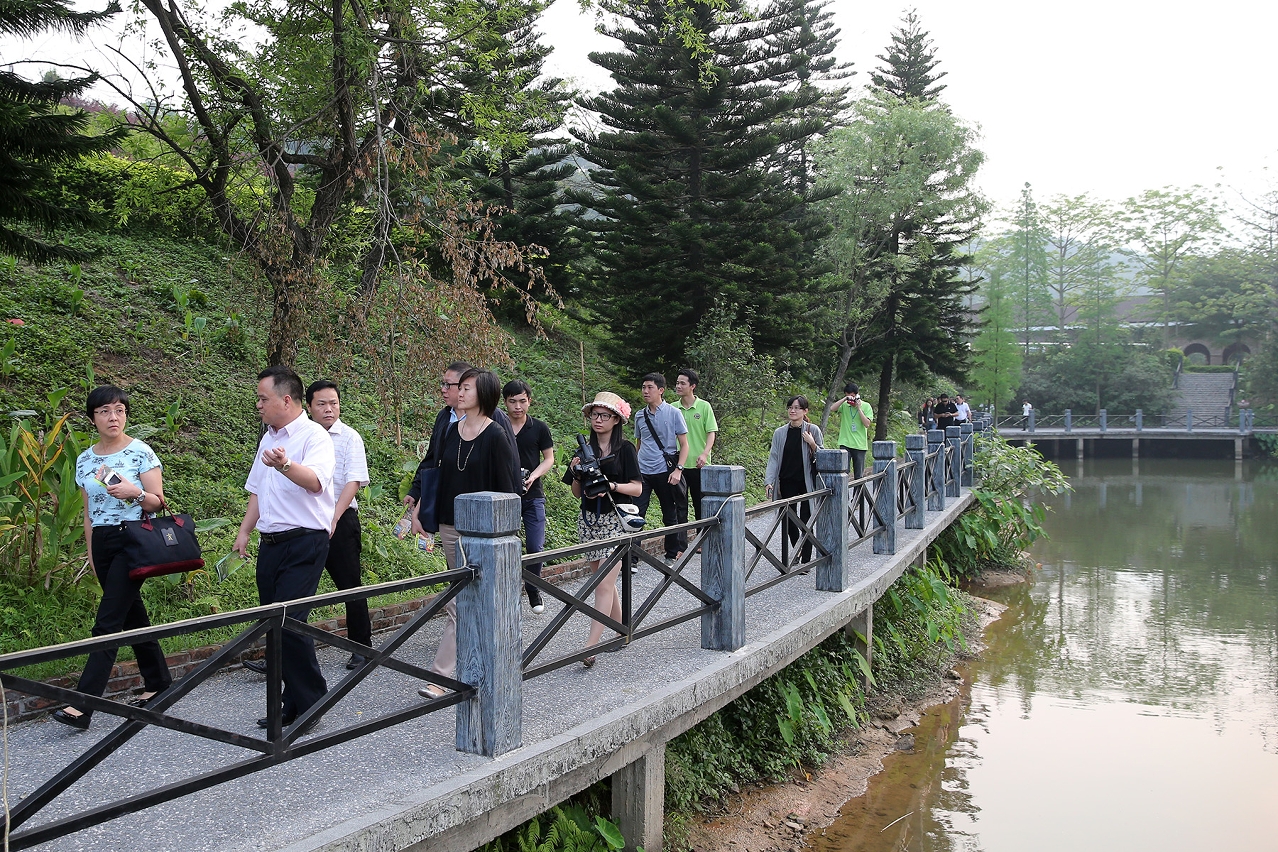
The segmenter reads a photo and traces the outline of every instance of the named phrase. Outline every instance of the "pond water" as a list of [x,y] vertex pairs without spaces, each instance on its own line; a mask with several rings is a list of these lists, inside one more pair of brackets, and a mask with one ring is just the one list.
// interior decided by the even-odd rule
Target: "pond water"
[[988,652],[964,670],[971,692],[929,712],[916,732],[916,752],[892,756],[865,796],[848,804],[838,822],[812,841],[821,852],[930,852],[978,850],[982,852],[1278,850],[1278,524],[1278,466],[1258,462],[1090,459],[1062,464],[1076,491],[1052,500],[1048,539],[1035,544],[1034,555],[1043,564],[1031,583],[992,595],[1011,608],[987,632]]

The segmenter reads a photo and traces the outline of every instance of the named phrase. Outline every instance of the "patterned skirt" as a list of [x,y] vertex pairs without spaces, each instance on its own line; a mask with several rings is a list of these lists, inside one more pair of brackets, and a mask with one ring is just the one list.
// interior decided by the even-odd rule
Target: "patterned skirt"
[[[603,540],[620,537],[626,534],[620,520],[615,512],[600,514],[582,510],[578,514],[577,525],[579,539],[582,543]],[[603,548],[587,552],[582,558],[591,561],[606,559],[611,552],[612,548]]]

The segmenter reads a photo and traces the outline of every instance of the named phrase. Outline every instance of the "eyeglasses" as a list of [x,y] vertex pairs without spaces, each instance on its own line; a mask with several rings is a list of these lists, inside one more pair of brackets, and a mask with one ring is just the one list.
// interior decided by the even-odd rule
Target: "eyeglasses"
[[460,388],[462,382],[455,382],[441,381],[440,386],[442,390],[446,390],[450,387],[456,387]]
[[115,407],[104,407],[95,409],[93,413],[95,417],[98,416],[108,417],[114,414],[121,417],[127,416],[127,408],[120,406]]
[[788,411],[804,411],[808,409],[806,409],[800,406],[792,405],[787,408]]
[[615,416],[612,412],[604,410],[605,411],[594,411],[590,412],[589,416],[591,419],[604,420],[609,419]]

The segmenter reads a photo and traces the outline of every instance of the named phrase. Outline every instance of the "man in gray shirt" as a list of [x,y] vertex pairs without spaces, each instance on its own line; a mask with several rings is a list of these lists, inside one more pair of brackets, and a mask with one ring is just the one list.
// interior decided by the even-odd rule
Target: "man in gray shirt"
[[[688,515],[688,497],[687,486],[682,477],[682,469],[688,454],[687,427],[683,415],[677,408],[664,401],[665,379],[661,373],[649,373],[643,377],[641,391],[646,406],[635,415],[639,467],[643,478],[643,491],[636,501],[641,515],[646,514],[653,492],[658,497],[662,512],[663,526],[686,523]],[[666,560],[675,560],[687,547],[686,530],[663,538]]]

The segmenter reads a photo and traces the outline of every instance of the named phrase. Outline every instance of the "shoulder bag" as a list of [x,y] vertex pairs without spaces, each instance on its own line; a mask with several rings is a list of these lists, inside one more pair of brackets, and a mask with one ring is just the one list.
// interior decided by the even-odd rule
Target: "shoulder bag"
[[167,505],[162,501],[159,514],[151,515],[144,512],[142,520],[124,521],[121,525],[125,535],[124,553],[130,564],[129,579],[139,581],[154,576],[191,572],[202,568],[204,564],[195,531],[195,522],[189,514],[173,514]]
[[643,411],[643,415],[649,431],[657,445],[665,461],[666,469],[667,474],[673,471],[676,467],[678,463],[678,455],[667,452],[651,421],[648,410],[645,406]]

